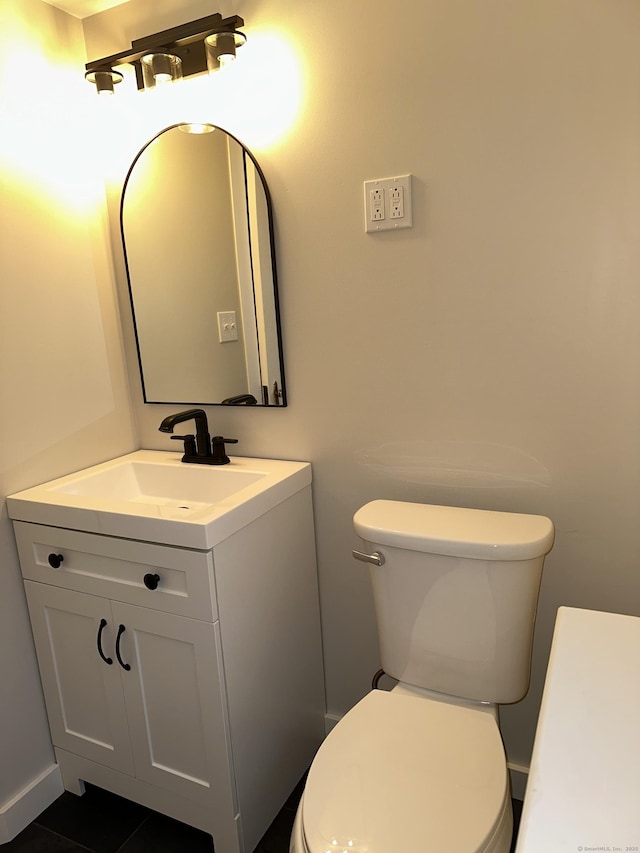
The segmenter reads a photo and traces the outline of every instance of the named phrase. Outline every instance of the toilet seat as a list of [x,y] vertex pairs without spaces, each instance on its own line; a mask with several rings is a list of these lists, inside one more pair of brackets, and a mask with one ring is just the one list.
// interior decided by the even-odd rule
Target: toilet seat
[[486,853],[510,849],[511,813],[506,763],[501,737],[495,718],[487,711],[375,689],[356,705],[331,732],[319,750],[310,769],[298,818],[300,836],[307,853],[344,853],[399,853],[403,851],[449,851],[453,853]]

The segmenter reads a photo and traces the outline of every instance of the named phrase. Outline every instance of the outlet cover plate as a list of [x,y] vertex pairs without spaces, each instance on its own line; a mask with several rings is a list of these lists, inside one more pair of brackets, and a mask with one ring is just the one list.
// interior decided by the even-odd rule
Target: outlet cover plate
[[[364,188],[365,232],[375,232],[412,227],[412,205],[411,190],[412,176],[409,174],[380,179],[365,181]],[[397,188],[401,186],[402,216],[391,216],[397,203]],[[379,201],[379,192],[382,196],[382,202]]]

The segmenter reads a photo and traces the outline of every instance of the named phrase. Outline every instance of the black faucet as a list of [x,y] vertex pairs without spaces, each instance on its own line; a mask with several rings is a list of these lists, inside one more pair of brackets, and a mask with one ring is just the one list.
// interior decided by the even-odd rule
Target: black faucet
[[227,398],[222,401],[222,405],[257,405],[257,399],[251,394],[247,393],[234,396]]
[[190,409],[169,416],[164,419],[159,427],[159,431],[173,433],[175,426],[179,423],[193,419],[196,424],[196,436],[191,434],[182,436],[172,435],[172,439],[184,441],[184,454],[181,461],[188,463],[195,463],[219,465],[229,463],[231,459],[225,454],[224,443],[237,443],[237,439],[225,439],[220,436],[215,437],[213,445],[209,434],[207,417],[205,411],[201,409]]

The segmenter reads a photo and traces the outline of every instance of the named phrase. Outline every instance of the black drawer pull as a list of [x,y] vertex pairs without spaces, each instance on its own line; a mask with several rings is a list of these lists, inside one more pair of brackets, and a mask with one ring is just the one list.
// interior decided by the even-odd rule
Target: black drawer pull
[[116,640],[115,649],[116,656],[120,665],[124,670],[129,671],[131,668],[131,666],[123,661],[120,652],[120,643],[122,635],[125,632],[126,628],[123,624],[120,624]]
[[146,587],[150,590],[155,590],[158,586],[160,579],[159,574],[155,573],[148,573],[144,575],[143,581]]
[[63,555],[59,554],[51,553],[48,557],[48,562],[51,567],[55,569],[58,569],[64,560]]
[[107,624],[107,619],[102,618],[100,622],[99,628],[97,636],[97,649],[99,654],[101,658],[106,664],[110,665],[114,664],[112,658],[105,656],[102,649],[102,633]]

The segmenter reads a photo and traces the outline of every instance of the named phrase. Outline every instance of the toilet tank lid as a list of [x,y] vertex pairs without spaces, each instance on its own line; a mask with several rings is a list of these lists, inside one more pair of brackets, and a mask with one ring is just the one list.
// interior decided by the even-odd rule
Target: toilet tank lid
[[542,556],[550,551],[554,541],[554,525],[546,516],[453,507],[388,500],[375,500],[365,505],[354,514],[354,525],[356,532],[362,539],[371,543],[442,555],[498,561],[524,560]]

